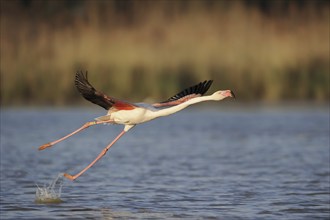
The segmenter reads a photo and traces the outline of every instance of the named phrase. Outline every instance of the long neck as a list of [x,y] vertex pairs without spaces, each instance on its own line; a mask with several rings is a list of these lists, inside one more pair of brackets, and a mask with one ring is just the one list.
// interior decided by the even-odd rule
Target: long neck
[[187,107],[194,104],[206,101],[213,101],[215,100],[213,96],[211,94],[210,96],[206,96],[198,97],[191,99],[178,105],[164,109],[154,112],[156,118],[157,117],[158,117],[170,115],[182,110]]

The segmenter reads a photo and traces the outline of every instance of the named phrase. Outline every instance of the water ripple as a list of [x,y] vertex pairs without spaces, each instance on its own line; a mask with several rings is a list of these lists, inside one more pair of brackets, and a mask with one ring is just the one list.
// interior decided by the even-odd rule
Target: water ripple
[[[100,126],[91,128],[51,149],[40,152],[36,151],[39,145],[54,139],[78,127],[86,121],[99,116],[102,112],[81,111],[78,115],[72,110],[36,111],[38,110],[16,111],[7,110],[2,112],[1,128],[1,186],[0,203],[1,219],[327,219],[330,213],[329,188],[330,169],[329,164],[329,116],[327,111],[279,111],[253,112],[189,111],[142,125],[134,129],[113,147],[106,156],[85,174],[74,182],[64,180],[61,198],[64,202],[57,204],[34,204],[36,184],[48,183],[59,172],[77,172],[95,158],[103,148],[122,128],[114,126]],[[39,119],[43,119],[41,123],[28,123]],[[20,125],[22,120],[30,126]]]

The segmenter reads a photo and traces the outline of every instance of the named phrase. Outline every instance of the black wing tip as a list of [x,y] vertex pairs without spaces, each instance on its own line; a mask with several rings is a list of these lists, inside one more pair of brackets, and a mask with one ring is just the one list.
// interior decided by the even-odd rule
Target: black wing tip
[[202,83],[203,85],[203,93],[202,91],[201,95],[204,95],[208,90],[211,86],[213,82],[213,80],[206,80]]
[[85,71],[85,74],[82,70],[78,70],[80,71],[77,71],[75,77],[75,81],[76,83],[80,81],[88,81],[88,71]]
[[213,82],[213,80],[206,80],[202,82],[201,82],[198,84],[190,88],[195,88],[195,91],[193,91],[197,94],[204,95],[208,90],[209,89]]
[[202,83],[212,83],[214,81],[211,79],[210,80],[206,80]]
[[87,100],[102,107],[107,110],[109,110],[113,104],[112,100],[102,93],[96,90],[89,82],[87,78],[88,73],[86,70],[85,74],[83,71],[78,71],[76,72],[75,81],[75,85],[80,94]]
[[160,103],[165,103],[170,101],[174,101],[184,97],[188,95],[194,94],[198,94],[203,95],[207,92],[213,82],[213,80],[206,80],[190,87],[185,89],[177,94],[171,97],[165,101],[164,101]]
[[88,77],[88,73],[87,70],[84,74],[84,72],[80,70],[81,71],[77,71],[75,77],[75,85],[79,92],[84,95],[88,90],[92,91],[96,90],[91,85],[88,80],[87,75]]

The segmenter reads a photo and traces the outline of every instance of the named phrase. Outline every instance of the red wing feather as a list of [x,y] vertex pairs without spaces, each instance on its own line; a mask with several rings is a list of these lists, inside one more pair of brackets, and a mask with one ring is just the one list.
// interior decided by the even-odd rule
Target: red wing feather
[[135,108],[135,106],[129,103],[124,102],[120,101],[116,101],[114,105],[113,104],[113,108],[116,108],[118,110],[131,110]]

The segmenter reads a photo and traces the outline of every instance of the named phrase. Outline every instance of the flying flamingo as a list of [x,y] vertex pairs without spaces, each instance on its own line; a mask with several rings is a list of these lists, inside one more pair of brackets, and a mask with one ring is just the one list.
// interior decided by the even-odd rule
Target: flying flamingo
[[120,139],[124,134],[137,125],[163,116],[167,116],[182,110],[190,105],[206,101],[220,101],[227,97],[235,97],[234,93],[230,90],[220,90],[208,96],[203,96],[210,87],[213,81],[211,80],[205,81],[190,87],[162,102],[152,104],[152,105],[144,103],[131,103],[108,96],[96,90],[89,82],[87,78],[87,71],[85,76],[82,71],[77,71],[75,78],[75,85],[83,97],[89,101],[102,107],[108,110],[107,114],[97,118],[93,121],[88,122],[78,129],[67,135],[55,141],[47,143],[39,147],[39,150],[43,150],[56,144],[81,131],[93,125],[110,123],[111,124],[120,124],[124,125],[123,131],[107,146],[103,150],[89,165],[77,174],[72,176],[72,175],[65,173],[64,176],[71,180],[75,180],[96,163],[101,158],[102,158],[114,143]]

